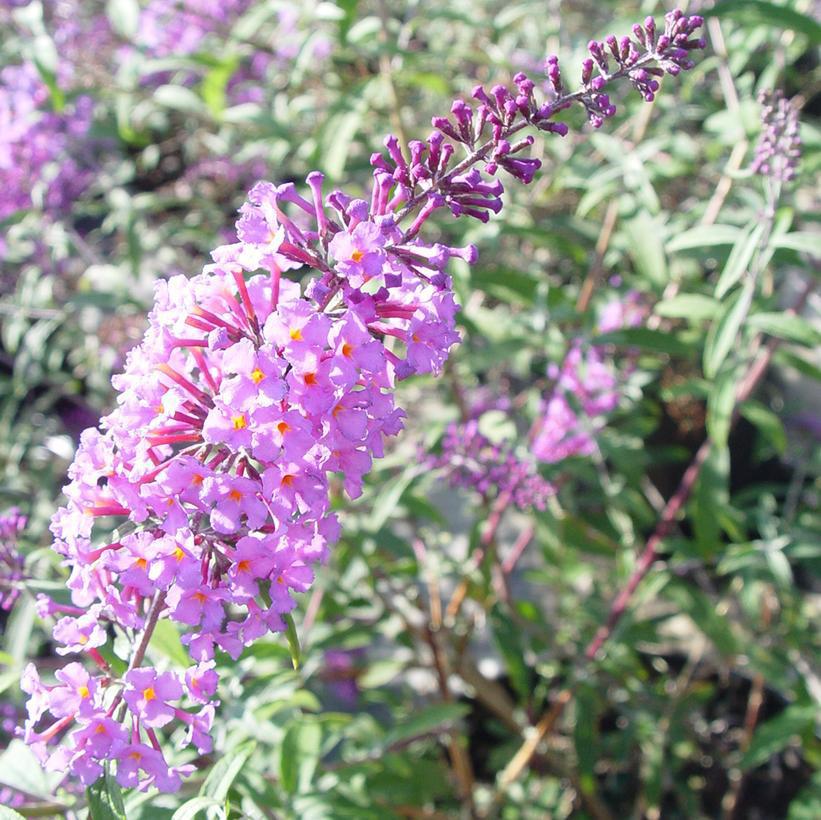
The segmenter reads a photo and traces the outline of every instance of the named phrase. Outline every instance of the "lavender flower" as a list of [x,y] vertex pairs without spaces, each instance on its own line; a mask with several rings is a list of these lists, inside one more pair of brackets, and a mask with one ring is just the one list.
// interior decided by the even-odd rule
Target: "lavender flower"
[[753,172],[780,182],[788,182],[794,178],[800,157],[800,142],[798,112],[789,100],[785,99],[780,91],[770,92],[763,91],[759,96],[759,101],[762,107],[761,117],[762,129],[752,164]]

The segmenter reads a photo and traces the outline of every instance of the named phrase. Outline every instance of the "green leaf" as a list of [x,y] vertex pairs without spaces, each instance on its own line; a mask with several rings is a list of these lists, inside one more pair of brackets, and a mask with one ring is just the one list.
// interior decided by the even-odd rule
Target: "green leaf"
[[286,624],[286,637],[292,662],[293,668],[296,670],[300,667],[301,651],[298,633],[295,622],[291,613],[284,613],[283,618]]
[[789,706],[779,715],[758,726],[754,733],[749,746],[743,756],[740,765],[743,770],[757,767],[787,746],[796,736],[813,729],[817,716],[817,710],[812,706],[794,704]]
[[726,445],[729,434],[735,402],[737,378],[737,368],[723,368],[713,384],[708,397],[706,426],[709,435],[716,446],[721,448]]
[[714,378],[730,351],[736,343],[739,332],[752,300],[753,283],[749,279],[747,286],[727,301],[720,315],[713,323],[707,335],[703,357],[703,369],[706,377],[710,379]]
[[62,775],[58,775],[56,779],[47,775],[43,770],[30,748],[20,740],[14,738],[0,756],[0,785],[20,790],[33,797],[48,800],[52,797],[52,781],[56,783],[62,779]]
[[733,247],[716,285],[715,294],[716,298],[720,300],[741,278],[747,272],[754,254],[760,242],[765,226],[764,222],[756,222],[747,227],[744,232],[738,239]]
[[821,332],[803,317],[777,312],[763,312],[749,316],[748,324],[755,329],[776,337],[810,346],[815,346],[821,343]]
[[776,249],[788,249],[807,254],[816,259],[821,253],[821,237],[818,233],[804,232],[793,232],[778,236],[773,238],[771,242],[772,247]]
[[759,432],[764,436],[770,446],[779,454],[783,454],[786,448],[787,442],[786,433],[781,419],[773,412],[758,402],[748,401],[740,406],[740,414],[757,428]]
[[169,620],[161,619],[157,623],[151,639],[151,649],[159,652],[179,667],[188,667],[191,663],[190,656],[182,644],[177,627]]
[[810,782],[794,797],[789,806],[787,820],[817,820],[821,815],[821,770],[817,770],[813,775]]
[[204,77],[200,86],[200,93],[211,114],[216,118],[220,118],[226,108],[226,90],[228,83],[236,70],[239,62],[237,58],[229,58],[210,68]]
[[108,0],[106,7],[106,14],[115,32],[122,37],[129,40],[136,34],[139,26],[140,6],[138,0]]
[[256,741],[249,740],[236,747],[216,762],[207,777],[200,790],[200,796],[210,798],[218,803],[224,803],[232,785],[241,770],[256,749]]
[[680,294],[669,299],[663,300],[656,304],[653,312],[657,315],[668,318],[687,318],[693,323],[714,317],[721,306],[715,298],[699,294]]
[[154,100],[159,104],[165,107],[187,113],[202,114],[207,113],[207,107],[198,95],[189,88],[170,84],[158,86],[154,93]]
[[726,447],[720,448],[713,445],[704,463],[695,486],[692,500],[694,529],[699,552],[702,557],[708,557],[716,554],[720,547],[722,507],[728,503],[729,466],[729,453]]
[[790,30],[807,37],[813,45],[821,44],[821,25],[814,19],[797,11],[789,5],[779,5],[761,0],[722,0],[711,9],[704,12],[705,16],[715,16],[732,18],[743,25],[752,26],[763,25]]
[[664,596],[672,601],[715,646],[722,655],[731,656],[739,652],[739,643],[725,618],[718,612],[716,603],[707,595],[699,589],[677,578],[671,578],[663,590]]
[[290,794],[300,793],[310,790],[312,780],[319,761],[322,733],[320,724],[303,716],[288,727],[282,742],[280,765],[280,775],[283,788]]
[[89,807],[90,820],[127,820],[120,787],[115,778],[107,768],[106,773],[87,789],[87,796]]
[[692,351],[692,347],[670,332],[641,327],[623,329],[600,335],[591,341],[596,345],[604,345],[611,344],[620,347],[634,347],[652,352],[676,356],[688,356]]
[[174,812],[171,820],[193,820],[197,814],[210,808],[223,809],[220,802],[210,797],[198,796],[187,801]]
[[387,732],[382,742],[382,747],[386,749],[398,743],[429,734],[455,722],[461,719],[469,710],[466,704],[448,703],[442,703],[433,705],[415,712],[408,718],[395,726]]
[[638,272],[647,280],[659,286],[664,286],[669,278],[663,241],[664,227],[657,218],[652,217],[649,213],[643,211],[625,223],[624,230],[629,241],[628,251]]
[[675,235],[666,245],[666,252],[670,254],[685,250],[699,250],[704,248],[725,245],[734,245],[741,231],[737,226],[718,224],[696,227]]
[[398,505],[404,493],[417,476],[417,469],[414,465],[389,482],[387,488],[382,490],[378,495],[366,523],[367,529],[374,532],[380,530],[388,520]]
[[478,426],[479,432],[483,435],[492,443],[496,445],[515,440],[516,434],[516,429],[515,422],[511,419],[510,414],[500,410],[491,410],[482,414],[478,421]]

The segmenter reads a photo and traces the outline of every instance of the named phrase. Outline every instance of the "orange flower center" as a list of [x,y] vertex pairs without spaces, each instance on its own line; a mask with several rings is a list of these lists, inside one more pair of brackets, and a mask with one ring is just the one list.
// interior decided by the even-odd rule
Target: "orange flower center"
[[353,351],[353,347],[350,343],[346,342],[342,345],[341,351],[342,355],[346,357],[350,357]]
[[241,501],[243,497],[242,492],[236,489],[232,489],[229,493],[229,498],[234,501],[237,502]]
[[365,252],[359,249],[353,251],[350,258],[353,262],[358,263],[361,261],[365,254]]
[[142,691],[143,696],[144,700],[149,701],[156,699],[156,695],[155,691],[153,687],[148,687]]

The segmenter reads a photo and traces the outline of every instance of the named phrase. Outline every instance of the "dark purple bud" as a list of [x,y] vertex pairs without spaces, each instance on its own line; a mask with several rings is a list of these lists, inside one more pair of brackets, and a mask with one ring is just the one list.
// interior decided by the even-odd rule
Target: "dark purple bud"
[[482,85],[478,85],[473,88],[472,93],[472,97],[477,100],[486,105],[493,105],[485,90]]
[[443,134],[439,131],[434,131],[429,136],[427,142],[429,150],[429,167],[434,175],[439,169],[439,165],[441,154],[441,149],[444,138]]
[[462,138],[457,132],[450,121],[444,117],[432,117],[432,123],[433,127],[438,129],[445,135],[458,142],[463,142]]
[[[501,159],[499,164],[506,170],[525,184],[530,183],[541,166],[541,161],[534,158],[516,158],[506,157]],[[499,207],[501,210],[501,201],[499,201]]]
[[592,76],[593,66],[594,68],[594,63],[592,59],[586,58],[582,63],[582,76],[581,80],[583,85],[588,85]]

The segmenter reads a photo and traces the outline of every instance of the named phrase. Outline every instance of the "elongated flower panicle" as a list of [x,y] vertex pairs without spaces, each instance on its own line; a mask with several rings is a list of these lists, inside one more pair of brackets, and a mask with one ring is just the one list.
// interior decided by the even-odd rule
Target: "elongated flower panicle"
[[786,99],[780,91],[767,92],[763,91],[760,95],[762,130],[756,149],[752,165],[753,172],[780,182],[788,182],[794,178],[800,157],[801,142],[799,132],[799,123],[798,112],[790,100]]
[[480,431],[480,418],[473,418],[461,424],[450,424],[442,438],[442,454],[430,459],[431,466],[442,470],[452,486],[476,490],[487,498],[494,498],[504,494],[509,495],[512,503],[521,510],[532,508],[543,510],[549,497],[554,493],[554,488],[538,474],[534,460],[518,455],[510,444],[493,442]]
[[[527,125],[562,135],[568,129],[550,118],[576,100],[590,106],[590,89],[537,103],[530,80],[517,74],[515,89],[475,90],[476,111],[457,101],[452,120],[435,119],[431,137],[403,148],[393,136],[386,141],[387,156],[376,155],[369,202],[336,190],[324,194],[322,173],[309,174],[304,194],[292,184],[257,183],[240,211],[236,243],[217,248],[201,275],[159,281],[146,335],[113,383],[119,394],[115,410],[83,434],[65,489],[67,503],[53,517],[54,546],[68,568],[72,607],[41,599],[41,613],[59,616],[53,632],[63,654],[86,652],[99,668],[95,675],[73,660],[46,685],[30,665],[21,684],[30,697],[24,735],[48,768],[71,773],[86,784],[98,779],[106,761],[116,761],[116,776],[121,785],[174,791],[193,766],[168,766],[157,732],[179,729],[180,747],[208,753],[217,692],[216,650],[236,657],[259,636],[283,630],[296,594],[311,587],[314,563],[325,559],[340,530],[330,505],[330,476],[338,472],[347,495],[357,497],[374,458],[383,455],[384,439],[401,431],[405,414],[395,401],[396,382],[416,374],[438,373],[458,338],[455,321],[458,308],[446,268],[452,257],[475,263],[476,248],[426,243],[419,232],[431,214],[441,208],[483,220],[501,208],[502,183],[490,177],[502,169],[529,183],[539,162],[521,156],[531,139],[510,140]],[[698,42],[687,39],[701,21],[676,12],[668,15],[664,35],[628,50],[612,75],[601,65],[596,95],[610,78],[631,77],[656,62],[671,73],[690,64],[683,58]],[[143,663],[158,619],[176,622],[193,661],[185,672],[158,670]],[[110,627],[133,644],[124,671],[106,659]],[[303,269],[316,272],[303,289],[284,274]],[[458,143],[468,147],[467,158],[455,161]]]
[[[556,463],[572,456],[584,456],[592,454],[596,447],[596,433],[605,424],[606,416],[618,406],[626,372],[616,368],[601,345],[584,345],[574,341],[560,366],[550,365],[547,375],[554,380],[554,388],[544,402],[542,415],[536,426],[532,450],[536,458],[547,463]],[[630,290],[623,298],[611,300],[603,306],[599,316],[598,331],[602,333],[642,325],[648,310],[639,293]]]

